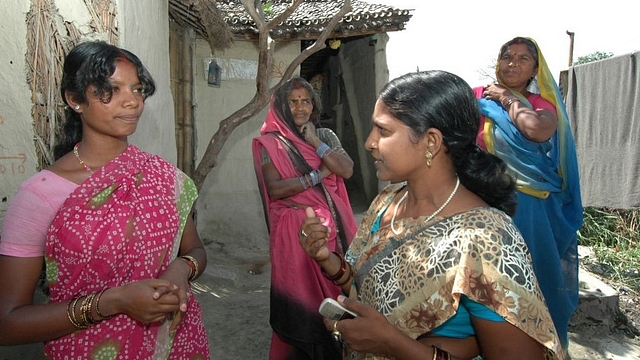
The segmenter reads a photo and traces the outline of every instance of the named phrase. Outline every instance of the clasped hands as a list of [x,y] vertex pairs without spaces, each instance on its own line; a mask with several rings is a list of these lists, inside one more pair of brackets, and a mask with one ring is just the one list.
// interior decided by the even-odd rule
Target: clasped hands
[[174,260],[159,278],[141,280],[122,286],[123,295],[119,297],[121,301],[122,312],[137,321],[147,324],[171,320],[171,324],[169,330],[171,333],[175,332],[181,323],[188,308],[188,281],[179,267],[175,263],[181,264]]

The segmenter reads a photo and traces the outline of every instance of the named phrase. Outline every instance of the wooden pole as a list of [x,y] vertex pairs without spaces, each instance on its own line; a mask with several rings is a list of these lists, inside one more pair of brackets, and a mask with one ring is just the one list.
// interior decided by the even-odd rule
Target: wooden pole
[[575,33],[568,30],[566,32],[568,36],[569,34],[570,39],[569,56],[568,66],[571,67],[573,64],[573,57],[574,39]]

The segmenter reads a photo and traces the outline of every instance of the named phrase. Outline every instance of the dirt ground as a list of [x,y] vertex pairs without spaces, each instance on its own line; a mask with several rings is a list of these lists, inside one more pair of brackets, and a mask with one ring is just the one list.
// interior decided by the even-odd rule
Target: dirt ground
[[[206,240],[209,257],[209,265],[203,275],[194,284],[195,295],[201,303],[208,332],[212,359],[230,360],[267,359],[271,331],[268,323],[270,266],[267,252],[262,249],[247,250],[246,245],[234,239],[219,238],[214,240]],[[621,293],[620,305],[622,317],[617,320],[615,327],[598,325],[581,326],[572,328],[570,336],[571,345],[569,351],[572,360],[640,359],[640,339],[632,330],[640,324],[639,298],[637,295]],[[0,347],[0,359],[42,359],[42,344],[13,347]]]

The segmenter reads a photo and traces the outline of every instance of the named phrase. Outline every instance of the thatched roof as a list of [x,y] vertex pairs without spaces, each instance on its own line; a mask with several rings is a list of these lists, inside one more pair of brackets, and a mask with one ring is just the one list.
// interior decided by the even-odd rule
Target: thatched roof
[[[169,11],[171,18],[180,24],[193,27],[197,34],[208,40],[213,49],[223,49],[229,47],[233,39],[255,39],[259,36],[255,24],[239,0],[169,0]],[[411,10],[400,9],[384,5],[370,4],[364,1],[352,0],[352,11],[347,13],[331,35],[330,38],[340,38],[369,35],[378,33],[402,30],[411,17]],[[343,1],[329,0],[305,0],[290,17],[272,31],[271,37],[276,40],[292,41],[299,40],[313,40],[323,31],[325,26],[341,8]],[[265,15],[267,22],[281,13],[291,5],[291,0],[261,0],[266,7]]]

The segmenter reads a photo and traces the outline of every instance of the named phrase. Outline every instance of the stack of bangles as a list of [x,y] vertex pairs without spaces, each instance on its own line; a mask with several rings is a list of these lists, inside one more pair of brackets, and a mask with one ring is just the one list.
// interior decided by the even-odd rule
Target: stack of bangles
[[179,258],[186,262],[189,265],[190,269],[190,273],[188,279],[189,282],[194,281],[199,275],[199,265],[197,261],[193,256],[187,255],[181,255],[183,256],[179,256]]
[[[104,316],[99,309],[99,302],[102,295],[108,289],[104,289],[98,293],[94,293],[84,296],[74,298],[67,303],[67,315],[69,320],[74,327],[78,329],[85,329],[92,325],[99,323],[99,322],[110,318],[113,316]],[[76,306],[80,301],[79,316],[76,313]],[[94,318],[93,313],[93,309],[98,316],[98,319]]]
[[451,356],[449,352],[443,350],[434,345],[432,345],[433,351],[434,349],[434,354],[432,360],[451,360]]
[[307,174],[305,174],[299,178],[299,180],[304,190],[305,189],[315,186],[321,182],[323,178],[322,172],[318,169],[314,169],[316,170],[313,170]]
[[[330,276],[326,273],[324,269],[322,269],[322,272],[325,277],[326,278],[334,283],[335,285],[340,286],[344,285],[350,281],[352,277],[352,270],[350,265],[346,262],[345,258],[338,253],[334,251],[333,253],[340,259],[341,263],[340,268],[336,274]],[[347,269],[349,270],[348,275],[344,281],[340,282],[336,282],[339,280],[347,273]]]

